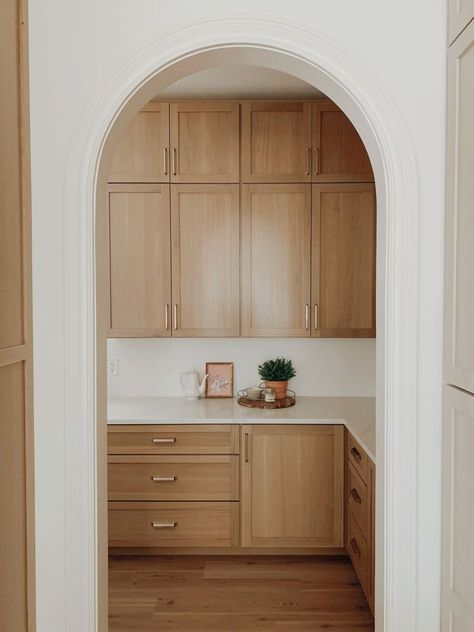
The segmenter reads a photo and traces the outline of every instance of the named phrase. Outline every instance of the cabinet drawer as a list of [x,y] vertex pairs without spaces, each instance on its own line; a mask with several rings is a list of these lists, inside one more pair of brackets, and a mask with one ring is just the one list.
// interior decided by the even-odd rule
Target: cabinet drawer
[[222,501],[239,499],[239,457],[210,455],[198,456],[108,456],[108,500],[162,500],[177,501],[204,500]]
[[239,429],[237,425],[146,425],[109,425],[108,430],[108,454],[239,454]]
[[351,558],[354,568],[366,595],[369,584],[370,554],[368,545],[351,511],[349,511],[348,522],[348,552]]
[[368,459],[367,455],[364,450],[360,445],[354,438],[352,434],[348,433],[348,454],[350,461],[353,465],[361,477],[365,484],[367,483],[368,465]]
[[347,490],[347,504],[349,511],[351,511],[357,522],[365,538],[368,540],[369,536],[369,511],[370,513],[368,490],[367,486],[362,480],[350,460],[348,463]]
[[239,545],[239,503],[224,502],[202,503],[189,502],[185,503],[170,502],[152,503],[138,503],[110,502],[109,507],[109,547],[230,547]]

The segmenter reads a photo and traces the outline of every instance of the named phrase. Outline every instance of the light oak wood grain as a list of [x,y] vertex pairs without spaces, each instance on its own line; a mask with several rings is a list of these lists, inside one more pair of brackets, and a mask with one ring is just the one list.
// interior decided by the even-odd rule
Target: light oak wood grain
[[298,184],[253,184],[242,186],[242,332],[243,336],[278,337],[304,337],[310,335],[309,315],[310,299],[310,252],[311,202],[310,185]]
[[351,512],[355,518],[365,539],[369,541],[370,535],[370,516],[371,500],[367,484],[362,479],[349,459],[348,466],[348,473],[346,495],[347,510]]

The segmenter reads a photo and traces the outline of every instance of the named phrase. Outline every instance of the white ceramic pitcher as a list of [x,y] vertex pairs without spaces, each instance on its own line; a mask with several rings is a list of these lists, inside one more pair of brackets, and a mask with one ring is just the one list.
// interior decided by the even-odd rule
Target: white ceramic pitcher
[[199,378],[199,374],[195,369],[194,371],[184,372],[180,375],[181,384],[184,390],[185,395],[187,399],[194,400],[199,399],[200,396],[204,394],[206,382],[208,375],[206,374],[200,383]]

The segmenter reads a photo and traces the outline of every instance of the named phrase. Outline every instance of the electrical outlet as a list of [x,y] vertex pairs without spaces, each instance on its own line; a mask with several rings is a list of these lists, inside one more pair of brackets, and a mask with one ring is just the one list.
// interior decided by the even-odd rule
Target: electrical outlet
[[108,376],[118,376],[119,374],[119,361],[118,359],[116,360],[109,360],[108,363]]

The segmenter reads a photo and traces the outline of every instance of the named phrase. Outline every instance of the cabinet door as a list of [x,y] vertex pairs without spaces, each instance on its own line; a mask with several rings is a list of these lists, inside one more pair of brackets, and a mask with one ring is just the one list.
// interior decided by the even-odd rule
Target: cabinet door
[[355,128],[345,114],[333,103],[329,101],[313,103],[313,147],[314,151],[313,170],[313,182],[371,182],[374,178],[369,158],[364,145]]
[[248,547],[343,547],[343,513],[344,427],[336,425],[251,425],[242,427],[243,454],[242,469],[242,545]]
[[173,336],[186,337],[213,336],[238,336],[240,332],[239,295],[239,185],[203,185],[172,185],[172,272],[173,294]]
[[376,253],[376,206],[374,185],[368,184],[313,185],[312,251],[312,335],[318,337],[375,337],[375,275]]
[[209,102],[191,102],[171,104],[170,114],[171,172],[171,181],[177,183],[239,183],[239,104],[235,102]]
[[157,103],[151,102],[137,114],[130,124],[116,150],[113,159],[108,182],[129,183],[139,182],[143,183],[154,182],[169,182],[169,105],[165,103]]
[[271,102],[250,101],[242,103],[242,182],[309,182],[311,178],[311,104],[302,102],[269,101]]
[[447,168],[446,270],[445,359],[445,378],[447,382],[469,391],[474,392],[474,235],[474,41],[474,23],[472,23],[450,47],[448,61],[448,125]]
[[449,14],[449,41],[453,42],[456,38],[469,23],[470,21],[474,19],[474,0],[448,0]]
[[309,336],[310,271],[310,237],[311,215],[310,185],[255,184],[242,186],[242,312],[244,336],[293,337]]
[[444,390],[443,449],[443,555],[442,588],[442,632],[467,632],[474,629],[474,463],[472,455],[472,447],[474,443],[474,396],[448,386]]
[[109,210],[110,284],[110,337],[129,337],[170,336],[171,327],[170,316],[171,289],[170,250],[170,218],[169,185],[110,185],[108,194]]

